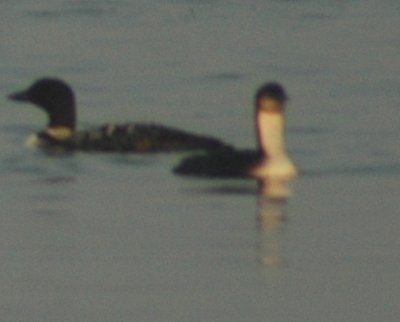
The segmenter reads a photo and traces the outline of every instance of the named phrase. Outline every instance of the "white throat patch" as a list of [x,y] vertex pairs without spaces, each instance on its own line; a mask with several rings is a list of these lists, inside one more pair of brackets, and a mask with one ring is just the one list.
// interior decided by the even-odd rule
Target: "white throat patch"
[[73,132],[70,128],[62,126],[58,126],[60,127],[49,127],[44,130],[49,136],[57,140],[63,140],[67,139],[71,136]]
[[289,158],[286,152],[284,137],[284,117],[282,113],[265,111],[259,110],[257,116],[257,123],[259,134],[259,141],[260,147],[265,156],[262,162],[253,170],[251,174],[257,177],[276,177],[289,178],[297,175],[297,170],[293,163]]

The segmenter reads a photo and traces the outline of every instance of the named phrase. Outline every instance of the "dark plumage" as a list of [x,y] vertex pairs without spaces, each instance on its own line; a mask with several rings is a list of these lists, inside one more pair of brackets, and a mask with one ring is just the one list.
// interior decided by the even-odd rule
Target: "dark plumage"
[[113,152],[167,152],[191,150],[209,150],[230,149],[229,146],[216,139],[201,136],[193,134],[180,130],[155,124],[127,123],[125,124],[107,124],[94,128],[82,131],[76,131],[68,138],[61,140],[53,138],[44,131],[41,132],[37,135],[44,141],[46,146],[42,145],[44,147],[59,147],[68,150],[96,151]]
[[260,87],[257,91],[254,97],[255,104],[262,98],[268,98],[276,100],[276,101],[281,103],[285,103],[289,98],[283,87],[278,83],[273,82],[269,82]]
[[284,143],[284,113],[285,103],[288,97],[283,87],[277,83],[266,83],[256,91],[254,100],[255,110],[255,118],[258,147],[255,151],[243,150],[216,151],[205,154],[200,154],[188,157],[182,160],[180,164],[174,169],[174,173],[192,176],[224,178],[257,177],[291,177],[297,175],[297,170],[287,155]]
[[71,88],[62,80],[51,78],[44,78],[37,81],[26,90],[9,95],[9,98],[15,101],[33,103],[46,112],[49,120],[47,128],[38,133],[39,146],[46,148],[55,147],[70,150],[117,152],[167,152],[189,150],[209,150],[230,149],[231,146],[215,138],[193,134],[185,131],[156,124],[137,123],[115,124],[106,124],[96,128],[79,131],[75,131],[76,125],[76,107],[74,94]]
[[174,168],[174,173],[182,175],[205,177],[223,178],[226,177],[235,177],[239,178],[244,177],[248,177],[250,170],[262,160],[263,156],[261,151],[239,150],[232,150],[230,151],[212,152],[202,155],[191,156],[184,159],[178,166]]

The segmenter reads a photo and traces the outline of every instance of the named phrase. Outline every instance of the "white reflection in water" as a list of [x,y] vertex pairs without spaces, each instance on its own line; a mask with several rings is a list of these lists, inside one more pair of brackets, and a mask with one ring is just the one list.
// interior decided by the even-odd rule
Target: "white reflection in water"
[[290,180],[274,179],[259,180],[258,214],[257,212],[257,225],[260,233],[259,250],[259,261],[264,265],[268,267],[281,267],[285,265],[285,261],[283,249],[283,232],[285,227],[286,219],[284,209],[287,199],[291,196]]
[[259,180],[259,194],[267,199],[272,200],[285,200],[291,196],[291,185],[290,187],[291,179],[275,178],[267,178]]

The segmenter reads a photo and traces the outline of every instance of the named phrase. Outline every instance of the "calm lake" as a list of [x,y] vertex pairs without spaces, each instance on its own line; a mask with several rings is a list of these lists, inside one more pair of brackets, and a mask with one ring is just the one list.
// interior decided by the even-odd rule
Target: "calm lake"
[[[1,55],[0,182],[0,309],[2,321],[202,321],[269,321],[273,322],[322,321],[398,322],[400,314],[400,125],[400,2],[396,0],[297,0],[219,0],[134,0],[96,1],[4,0],[0,12]],[[70,82],[77,94],[80,129],[107,122],[152,121],[218,137],[241,147],[255,148],[252,99],[255,90],[263,81],[274,80],[284,84],[291,98],[287,110],[287,141],[289,153],[304,173],[290,185],[291,197],[285,201],[273,201],[259,193],[257,182],[250,180],[211,180],[177,177],[170,172],[183,154],[132,155],[79,153],[56,157],[24,147],[26,137],[45,126],[45,115],[36,108],[7,101],[6,95],[44,76],[56,76]]]

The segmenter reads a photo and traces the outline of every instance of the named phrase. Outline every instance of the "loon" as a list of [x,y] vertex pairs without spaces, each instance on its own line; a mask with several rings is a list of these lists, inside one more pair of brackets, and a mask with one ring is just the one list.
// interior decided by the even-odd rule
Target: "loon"
[[105,124],[95,128],[80,131],[76,131],[76,107],[74,93],[70,86],[60,79],[54,78],[43,78],[34,82],[28,89],[11,94],[7,97],[13,101],[33,103],[46,112],[48,117],[48,126],[30,138],[30,145],[46,148],[60,148],[64,150],[71,150],[117,152],[166,152],[192,150],[205,150],[209,151],[223,149],[231,149],[231,146],[215,138],[197,135],[181,130],[157,124],[145,123]]
[[255,119],[258,149],[254,151],[250,150],[236,150],[212,151],[206,154],[190,156],[184,159],[174,170],[176,174],[193,176],[225,178],[251,177],[260,178],[288,179],[297,175],[297,170],[295,166],[288,156],[285,148],[284,137],[284,113],[285,107],[288,97],[284,89],[279,83],[269,82],[260,87],[256,93],[254,100],[255,110]]

